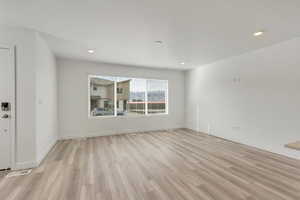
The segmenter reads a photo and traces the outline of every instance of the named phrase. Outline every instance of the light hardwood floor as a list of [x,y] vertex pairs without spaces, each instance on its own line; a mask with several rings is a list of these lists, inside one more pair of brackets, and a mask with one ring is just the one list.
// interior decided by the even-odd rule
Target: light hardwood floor
[[281,156],[243,145],[183,129],[173,130],[90,138],[86,139],[61,141],[54,147],[40,167],[36,169],[28,176],[9,178],[0,177],[0,200],[114,200],[193,200],[258,200],[300,200],[300,161]]

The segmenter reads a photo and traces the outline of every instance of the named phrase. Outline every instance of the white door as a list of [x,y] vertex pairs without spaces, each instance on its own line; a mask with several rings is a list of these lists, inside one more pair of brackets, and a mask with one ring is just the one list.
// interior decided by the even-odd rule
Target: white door
[[0,169],[4,169],[11,168],[12,162],[13,140],[12,142],[13,136],[10,134],[14,134],[14,96],[15,91],[14,86],[14,66],[12,56],[12,49],[6,48],[0,46],[0,107],[0,165]]

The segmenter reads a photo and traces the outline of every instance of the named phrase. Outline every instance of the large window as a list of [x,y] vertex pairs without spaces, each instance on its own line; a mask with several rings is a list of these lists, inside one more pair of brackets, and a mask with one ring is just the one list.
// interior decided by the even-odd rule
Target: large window
[[156,114],[168,114],[168,81],[166,80],[143,79],[135,78],[116,77],[106,76],[89,76],[89,116],[93,117],[98,116],[134,116]]
[[114,102],[115,96],[115,90],[114,92],[115,84],[114,80],[110,77],[92,77],[89,79],[90,85],[90,115],[93,116],[114,116],[115,110],[115,100]]
[[166,108],[167,100],[166,95],[167,95],[166,91],[168,90],[168,86],[167,81],[161,80],[147,80],[147,97],[148,113],[151,114],[166,113]]

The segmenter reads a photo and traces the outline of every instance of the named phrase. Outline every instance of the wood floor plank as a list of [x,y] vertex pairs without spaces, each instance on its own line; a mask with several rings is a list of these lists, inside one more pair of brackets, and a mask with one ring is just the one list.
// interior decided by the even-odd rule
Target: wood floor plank
[[0,176],[0,200],[7,200],[149,200],[254,200],[300,200],[300,161],[230,141],[185,129],[153,131],[130,134],[59,141],[47,156],[43,163],[29,175],[17,177],[7,178],[3,175]]

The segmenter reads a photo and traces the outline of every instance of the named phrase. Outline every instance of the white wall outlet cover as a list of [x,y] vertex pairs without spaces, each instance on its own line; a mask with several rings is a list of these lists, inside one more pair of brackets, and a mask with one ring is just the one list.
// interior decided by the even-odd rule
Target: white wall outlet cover
[[209,123],[208,126],[207,132],[210,136],[212,130],[211,129],[211,125]]
[[240,83],[240,79],[241,81],[240,77],[234,77],[233,80],[234,83]]
[[232,130],[239,131],[241,128],[238,126],[234,126],[233,125]]

